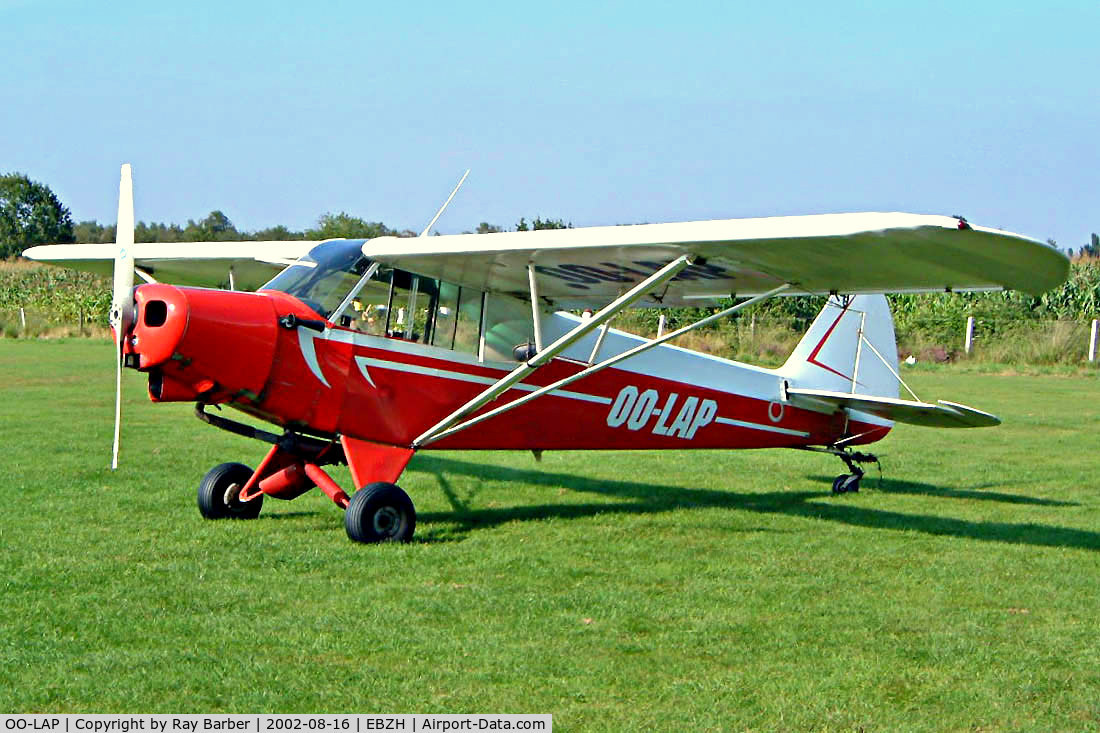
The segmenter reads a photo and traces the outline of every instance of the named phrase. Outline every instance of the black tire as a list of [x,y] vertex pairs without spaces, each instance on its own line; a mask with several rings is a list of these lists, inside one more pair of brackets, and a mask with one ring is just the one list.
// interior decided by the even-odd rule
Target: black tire
[[839,476],[834,479],[832,490],[834,494],[855,493],[859,491],[860,481],[863,476],[855,474],[845,474]]
[[237,494],[253,474],[253,469],[239,463],[223,463],[211,469],[200,482],[197,495],[198,509],[205,519],[255,519],[260,513],[262,506],[262,494],[249,502],[239,502],[234,495],[227,504],[226,493],[232,486],[237,485]]
[[354,541],[365,543],[394,542],[408,542],[412,537],[415,529],[416,515],[412,500],[401,488],[394,484],[379,482],[369,484],[352,495],[345,516],[345,525],[348,537]]

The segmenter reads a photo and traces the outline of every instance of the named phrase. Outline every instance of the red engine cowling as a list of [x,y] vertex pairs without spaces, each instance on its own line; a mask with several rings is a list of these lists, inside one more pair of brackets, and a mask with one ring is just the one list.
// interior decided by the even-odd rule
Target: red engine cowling
[[135,290],[136,316],[132,334],[126,346],[129,364],[150,373],[150,395],[153,401],[193,401],[222,402],[235,399],[253,401],[259,396],[269,377],[277,339],[277,316],[272,300],[262,294],[179,287],[161,284],[145,284]]

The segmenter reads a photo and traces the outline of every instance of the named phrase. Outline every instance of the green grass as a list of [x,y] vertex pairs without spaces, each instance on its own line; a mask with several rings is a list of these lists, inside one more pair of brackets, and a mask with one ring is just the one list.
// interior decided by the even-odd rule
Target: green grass
[[233,459],[254,465],[266,446],[203,426],[185,405],[150,405],[140,376],[127,372],[122,469],[108,471],[114,379],[110,343],[78,339],[66,342],[0,340],[0,435],[4,448],[3,510],[0,514],[0,711],[195,712],[551,712],[558,730],[1100,730],[1100,652],[1095,609],[1100,581],[1100,518],[1096,455],[1100,392],[1095,376],[1006,376],[918,370],[904,374],[922,398],[951,398],[1000,414],[1006,423],[995,429],[951,432],[901,426],[880,445],[884,475],[870,474],[860,494],[833,497],[828,483],[843,467],[835,458],[792,451],[727,452],[547,453],[540,464],[524,453],[423,453],[401,479],[420,511],[416,542],[403,546],[359,546],[346,540],[341,512],[316,491],[293,502],[268,501],[255,522],[204,522],[193,504],[196,483],[211,465]]

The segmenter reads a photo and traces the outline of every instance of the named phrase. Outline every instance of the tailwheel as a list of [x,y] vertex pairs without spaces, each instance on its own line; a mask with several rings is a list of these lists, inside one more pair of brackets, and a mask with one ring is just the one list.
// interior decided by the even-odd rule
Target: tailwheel
[[879,460],[875,455],[848,450],[834,449],[828,451],[840,457],[851,473],[839,475],[833,482],[832,489],[833,494],[854,493],[859,491],[860,482],[866,472],[857,464],[874,463],[878,464]]
[[860,471],[859,473],[847,474],[843,474],[835,478],[832,485],[832,493],[837,494],[859,492],[859,484],[864,472]]
[[881,476],[881,465],[877,456],[835,446],[824,447],[806,446],[799,449],[804,450],[830,454],[842,459],[850,473],[838,475],[832,482],[832,494],[854,493],[859,491],[861,479],[865,476],[865,472],[858,464],[874,463],[879,465]]
[[379,482],[367,485],[352,495],[345,514],[345,526],[349,538],[357,542],[374,543],[390,541],[408,542],[414,533],[416,521],[415,508],[409,496],[395,484]]
[[199,510],[203,517],[209,519],[254,519],[259,515],[262,505],[262,495],[247,502],[240,502],[239,497],[241,490],[254,473],[252,469],[240,463],[223,463],[213,468],[207,473],[199,484],[197,498]]

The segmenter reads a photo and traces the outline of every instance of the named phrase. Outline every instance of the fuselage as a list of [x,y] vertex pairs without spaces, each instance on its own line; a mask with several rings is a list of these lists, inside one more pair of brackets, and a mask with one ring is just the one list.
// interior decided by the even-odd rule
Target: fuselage
[[[223,403],[287,429],[321,435],[342,435],[387,445],[408,446],[427,429],[510,372],[519,362],[423,343],[428,338],[409,329],[389,328],[375,334],[332,322],[297,297],[275,290],[245,293],[152,284],[137,288],[137,322],[128,346],[129,364],[149,373],[152,400]],[[577,450],[582,449],[752,448],[830,445],[847,436],[860,436],[848,444],[873,442],[887,434],[889,425],[857,423],[837,412],[821,412],[795,407],[784,399],[784,374],[667,345],[662,345],[425,447],[459,449]],[[609,358],[645,340],[610,328],[594,354],[598,333],[589,334],[481,410],[487,411],[584,369],[593,360]],[[549,341],[573,328],[581,319],[566,313],[544,313],[541,321],[544,340]]]

